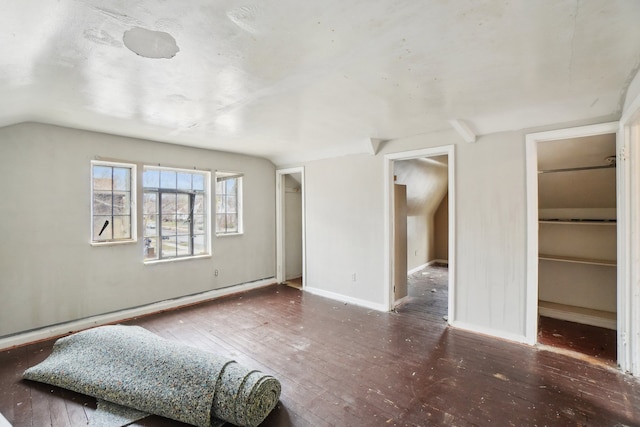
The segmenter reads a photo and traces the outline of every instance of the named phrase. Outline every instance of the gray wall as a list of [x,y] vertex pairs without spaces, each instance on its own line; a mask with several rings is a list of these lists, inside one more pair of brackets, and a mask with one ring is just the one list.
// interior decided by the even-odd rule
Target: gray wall
[[[479,330],[492,331],[505,336],[523,336],[525,332],[526,261],[525,146],[525,131],[499,133],[480,137],[475,144],[465,144],[453,130],[391,141],[385,147],[382,153],[375,156],[366,154],[314,161],[306,164],[307,206],[307,284],[325,291],[364,301],[373,306],[383,306],[386,289],[384,283],[384,154],[455,144],[456,236],[456,322],[460,325],[471,325]],[[352,282],[352,273],[357,273],[357,280]]]
[[384,207],[383,182],[383,165],[379,156],[352,155],[307,163],[305,167],[306,257],[307,266],[305,282],[306,287],[378,304],[383,301],[383,289],[381,285],[384,272],[383,265],[384,225],[382,216]]
[[[0,232],[4,241],[0,256],[0,282],[3,297],[0,301],[0,336],[41,326],[274,276],[275,210],[274,166],[264,159],[206,151],[37,124],[26,124],[0,129],[0,161],[1,179]],[[305,163],[306,197],[307,287],[362,302],[383,309],[385,292],[384,154],[455,144],[456,225],[455,274],[456,278],[455,323],[504,336],[523,336],[525,332],[526,259],[525,150],[525,130],[481,136],[475,144],[463,143],[453,130],[390,141],[377,156],[360,154]],[[89,246],[89,163],[95,156],[207,169],[244,171],[245,235],[213,239],[213,258],[147,265],[141,263],[142,243],[98,248]],[[561,128],[590,123],[576,123],[553,127]],[[217,278],[212,274],[215,268],[221,271]]]
[[[275,169],[273,163],[260,158],[217,152],[33,123],[0,128],[0,195],[0,234],[2,241],[0,248],[0,337],[31,329],[270,277],[275,275]],[[244,172],[244,235],[213,238],[213,256],[209,258],[177,261],[146,265],[142,263],[143,242],[94,248],[90,244],[90,162],[98,156],[126,161],[188,168]],[[219,276],[214,276],[214,269],[219,269]]]

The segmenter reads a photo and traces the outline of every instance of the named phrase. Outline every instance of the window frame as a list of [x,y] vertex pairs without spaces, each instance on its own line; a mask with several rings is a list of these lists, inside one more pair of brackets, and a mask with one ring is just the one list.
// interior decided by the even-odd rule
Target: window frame
[[[214,216],[215,214],[214,224],[216,237],[243,235],[244,234],[243,211],[243,188],[244,174],[237,172],[232,172],[216,171],[215,176],[215,209]],[[238,181],[236,188],[236,210],[235,214],[237,215],[237,230],[233,231],[225,231],[227,230],[220,231],[218,228],[218,198],[217,185],[220,180],[237,179]],[[229,214],[225,210],[225,215]]]
[[[91,160],[90,165],[90,239],[90,245],[95,246],[105,246],[136,243],[137,241],[137,165],[132,163],[108,161],[96,160]],[[95,240],[94,215],[95,192],[94,183],[94,167],[97,166],[116,168],[129,169],[129,192],[130,194],[129,201],[130,238],[102,240]],[[110,192],[114,193],[113,184]],[[112,211],[111,217],[114,216]]]
[[[146,264],[161,263],[208,257],[212,256],[211,207],[211,172],[206,170],[190,169],[149,165],[143,165],[141,190],[143,200],[139,215],[144,219],[146,215],[156,215],[156,221],[156,244],[155,248],[156,252],[156,258],[147,258],[147,251],[146,240],[152,236],[146,235],[146,228],[142,230],[142,238],[145,243],[142,261]],[[162,229],[162,216],[167,214],[162,214],[162,194],[189,195],[189,214],[183,214],[175,213],[175,215],[189,215],[189,255],[162,256],[162,242],[163,238]],[[179,189],[176,182],[176,188],[162,187],[161,171],[167,171],[171,172],[203,176],[203,190],[199,191],[192,189]],[[200,215],[194,213],[195,199],[198,194],[203,194],[204,220],[205,233],[199,233],[205,238],[204,253],[195,254],[194,235],[194,215]],[[145,187],[144,177],[145,171],[154,170],[160,172],[158,187]],[[144,199],[146,193],[152,193],[156,195],[156,213],[146,213]],[[183,235],[175,233],[176,239]]]

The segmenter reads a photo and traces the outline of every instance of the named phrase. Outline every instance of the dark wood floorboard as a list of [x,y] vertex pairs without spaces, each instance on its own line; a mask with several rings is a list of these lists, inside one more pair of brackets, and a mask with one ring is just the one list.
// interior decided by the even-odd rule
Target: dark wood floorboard
[[539,317],[538,341],[539,343],[563,349],[574,351],[600,359],[615,366],[617,359],[617,334],[615,330],[545,317]]
[[[144,327],[165,338],[231,357],[242,364],[276,376],[282,382],[283,390],[279,404],[265,421],[263,426],[416,426],[439,425],[468,426],[640,426],[640,382],[608,366],[446,327],[446,266],[413,278],[408,300],[394,312],[382,313],[314,296],[288,286],[276,285],[126,322]],[[87,419],[95,409],[95,399],[58,388],[19,379],[23,370],[41,361],[51,352],[52,340],[0,352],[0,411],[15,427],[68,426],[86,425]],[[155,416],[136,422],[136,426],[178,426],[185,425]]]

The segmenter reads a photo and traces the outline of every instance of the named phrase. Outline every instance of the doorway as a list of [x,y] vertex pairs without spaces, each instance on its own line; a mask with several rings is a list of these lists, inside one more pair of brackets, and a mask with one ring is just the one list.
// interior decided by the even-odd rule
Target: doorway
[[290,168],[276,171],[276,219],[277,223],[276,254],[277,267],[276,272],[276,279],[278,283],[282,283],[300,289],[304,288],[305,280],[305,271],[304,218],[304,168]]
[[[454,253],[455,195],[454,146],[442,147],[385,155],[386,197],[386,222],[388,229],[386,245],[386,264],[388,268],[385,294],[387,298],[386,303],[390,310],[413,299],[425,304],[439,300],[443,306],[442,293],[446,295],[446,306],[441,317],[452,323],[454,319],[455,284],[454,279]],[[438,292],[435,286],[425,291],[430,273],[449,278],[440,295],[431,295]],[[445,276],[441,272],[429,271],[429,267],[448,270]],[[406,206],[402,209],[402,200],[406,200]],[[416,287],[412,295],[412,282]]]
[[617,149],[616,142],[617,123],[606,124],[527,135],[528,244],[527,317],[527,339],[530,344],[538,343],[575,351],[615,363],[617,347],[619,268],[617,262],[620,245],[618,238],[617,210],[619,191],[616,168]]
[[448,155],[402,160],[395,160],[394,165],[394,233],[394,261],[395,265],[394,284],[394,304],[396,308],[401,304],[409,302],[422,308],[437,313],[440,318],[447,316],[447,296],[448,232]]

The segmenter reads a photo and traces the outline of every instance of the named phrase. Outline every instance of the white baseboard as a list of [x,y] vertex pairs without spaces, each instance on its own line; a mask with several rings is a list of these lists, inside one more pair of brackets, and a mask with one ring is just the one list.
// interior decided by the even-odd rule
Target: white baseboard
[[168,300],[157,302],[142,306],[67,322],[13,335],[0,339],[0,350],[55,337],[97,326],[113,323],[140,316],[193,304],[220,297],[267,286],[275,283],[275,278],[271,277],[253,282],[246,283]]
[[418,272],[430,265],[430,262],[429,262],[413,268],[409,270],[407,274],[410,275],[414,273]]
[[371,309],[378,311],[386,312],[388,311],[387,307],[382,304],[380,304],[369,301],[351,297],[333,292],[317,288],[306,286],[303,290],[312,294],[335,300],[340,302],[347,303]]
[[533,344],[528,341],[526,336],[493,329],[458,321],[454,321],[451,325],[455,328],[466,330],[472,332],[506,340],[530,345]]
[[443,260],[435,259],[437,260],[432,260],[428,262],[413,268],[408,271],[408,275],[418,272],[427,267],[436,264],[443,264],[448,265],[448,260]]

